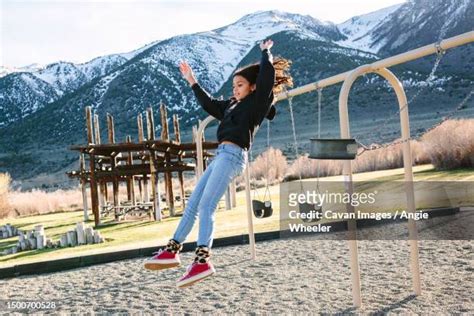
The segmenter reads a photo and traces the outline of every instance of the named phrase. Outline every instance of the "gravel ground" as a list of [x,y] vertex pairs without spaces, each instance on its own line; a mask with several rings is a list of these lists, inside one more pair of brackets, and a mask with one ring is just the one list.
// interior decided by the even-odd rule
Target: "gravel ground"
[[[187,289],[176,289],[175,282],[184,273],[185,267],[159,272],[149,272],[142,268],[143,258],[128,260],[67,271],[36,276],[27,276],[0,281],[0,298],[4,300],[31,300],[56,301],[58,307],[50,312],[56,314],[103,314],[116,313],[139,314],[200,314],[204,313],[221,314],[287,314],[302,313],[347,314],[391,313],[404,314],[474,314],[474,303],[472,297],[474,290],[474,242],[470,240],[420,240],[420,263],[422,287],[422,296],[412,296],[412,286],[409,268],[409,245],[406,240],[358,241],[363,305],[360,309],[353,308],[347,242],[343,240],[323,240],[315,234],[295,239],[283,239],[257,243],[257,261],[248,260],[248,246],[234,246],[214,249],[213,261],[217,271],[216,275]],[[436,235],[436,229],[451,230],[461,223],[472,228],[474,220],[471,213],[449,218],[447,226],[437,225],[435,230],[420,230],[420,239],[428,238],[430,234]],[[406,224],[398,223],[369,229],[406,231]],[[186,264],[192,260],[192,253],[182,253],[182,259]]]

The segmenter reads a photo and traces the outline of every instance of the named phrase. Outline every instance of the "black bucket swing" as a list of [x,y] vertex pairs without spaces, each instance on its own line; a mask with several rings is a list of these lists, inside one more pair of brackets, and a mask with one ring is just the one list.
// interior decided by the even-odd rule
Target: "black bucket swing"
[[[258,196],[257,188],[254,189],[254,199],[252,199],[252,205],[253,213],[256,218],[266,218],[270,217],[273,213],[272,203],[270,197],[269,182],[268,184],[269,174],[269,158],[267,153],[266,162],[266,187],[264,196],[262,200],[255,198],[256,193]],[[270,135],[270,122],[271,121],[267,120],[267,149],[270,148],[269,141]]]
[[358,144],[356,140],[352,138],[350,139],[331,139],[327,138],[325,139],[321,138],[320,134],[321,118],[321,109],[322,89],[317,89],[318,95],[318,138],[310,138],[310,151],[309,158],[314,159],[342,160],[352,160],[356,158],[358,151]]
[[[309,223],[319,221],[322,217],[322,208],[320,205],[304,202],[306,203],[299,203],[299,211],[300,217],[304,222]],[[304,192],[302,177],[301,170],[300,161],[298,158],[299,154],[297,141],[296,134],[295,122],[293,112],[292,97],[288,97],[288,99],[292,128],[294,145],[296,158],[298,162],[300,193]],[[318,173],[317,192],[319,196],[319,165],[318,167]],[[313,216],[309,216],[312,212]]]

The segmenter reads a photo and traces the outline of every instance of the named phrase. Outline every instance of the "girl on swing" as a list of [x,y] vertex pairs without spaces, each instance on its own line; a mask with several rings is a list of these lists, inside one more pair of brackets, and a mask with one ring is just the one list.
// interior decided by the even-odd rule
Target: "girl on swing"
[[220,121],[217,132],[218,146],[215,157],[208,166],[198,182],[189,200],[174,236],[168,243],[164,250],[160,250],[151,258],[146,260],[144,264],[146,269],[159,270],[175,267],[180,265],[179,253],[182,249],[182,244],[190,232],[199,213],[199,231],[194,262],[188,266],[186,273],[176,282],[178,287],[188,286],[214,274],[215,270],[210,260],[214,229],[215,212],[218,202],[224,194],[230,182],[244,170],[247,160],[247,153],[251,146],[254,137],[264,118],[272,120],[276,112],[273,105],[274,95],[282,89],[282,85],[292,85],[292,79],[286,72],[291,64],[288,60],[280,58],[273,61],[270,50],[273,45],[273,41],[269,39],[260,43],[261,55],[260,63],[252,64],[236,71],[233,75],[233,97],[228,100],[217,100],[213,98],[198,84],[191,68],[186,62],[181,62],[179,66],[182,76],[187,80],[199,102],[205,111]]

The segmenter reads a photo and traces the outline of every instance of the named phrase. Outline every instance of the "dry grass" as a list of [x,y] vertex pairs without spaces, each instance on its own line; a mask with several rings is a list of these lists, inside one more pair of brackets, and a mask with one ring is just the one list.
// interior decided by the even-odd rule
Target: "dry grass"
[[11,208],[8,215],[13,216],[20,216],[44,214],[49,213],[76,210],[82,206],[82,197],[80,189],[72,189],[70,190],[59,190],[52,192],[47,192],[40,190],[34,190],[27,192],[23,192],[17,191],[9,192],[8,197]]
[[287,159],[283,154],[281,150],[270,147],[256,158],[251,164],[250,169],[250,174],[252,178],[259,180],[263,180],[267,179],[269,183],[273,183],[280,182],[284,177],[287,171],[288,167]]
[[[255,160],[250,163],[250,183],[252,187],[260,187],[265,186],[268,180],[268,185],[271,185],[282,182],[288,170],[288,165],[287,160],[280,149],[276,149],[271,147],[259,155]],[[236,178],[236,184],[237,190],[245,189],[245,181],[243,173],[242,175]]]
[[466,167],[470,168],[474,167],[474,120],[470,119],[461,119],[457,120],[449,120],[422,136],[422,142],[425,150],[431,162],[437,169],[441,170]]
[[11,208],[10,207],[8,199],[8,192],[11,179],[10,178],[9,174],[0,174],[0,218],[3,218],[7,216]]
[[[299,178],[301,171],[301,178],[313,178],[318,176],[322,177],[338,175],[342,173],[342,168],[343,162],[339,160],[316,160],[308,158],[307,154],[301,156],[297,159],[291,164],[285,177],[285,181],[290,181]],[[318,168],[319,170],[319,176],[318,173]]]
[[[400,143],[386,148],[382,148],[370,151],[367,151],[356,158],[353,164],[353,169],[355,173],[399,168],[403,167],[403,144]],[[430,160],[425,151],[422,144],[418,141],[414,140],[410,142],[413,165],[417,165],[430,163]]]

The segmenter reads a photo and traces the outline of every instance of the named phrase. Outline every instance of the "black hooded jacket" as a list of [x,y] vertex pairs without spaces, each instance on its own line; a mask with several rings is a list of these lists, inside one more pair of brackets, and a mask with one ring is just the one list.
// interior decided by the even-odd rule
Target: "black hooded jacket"
[[237,144],[242,148],[249,150],[258,129],[264,118],[272,120],[277,112],[272,104],[274,97],[273,92],[273,88],[275,80],[275,71],[272,62],[272,56],[268,49],[264,49],[262,53],[259,72],[256,83],[256,88],[257,89],[238,102],[234,97],[228,100],[218,100],[211,97],[199,84],[195,83],[192,87],[192,89],[199,102],[205,111],[220,121],[217,133],[217,138],[219,143],[223,141],[230,141]]

